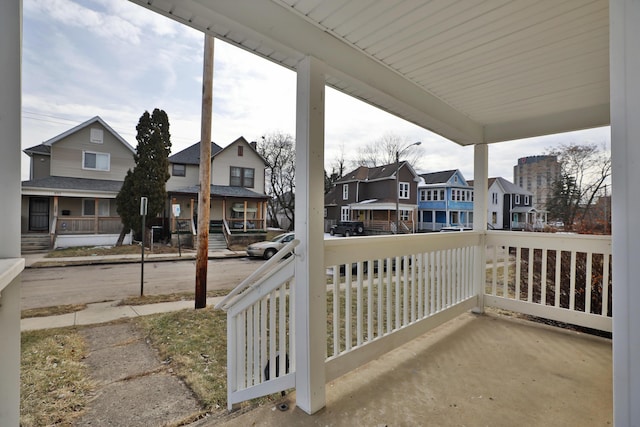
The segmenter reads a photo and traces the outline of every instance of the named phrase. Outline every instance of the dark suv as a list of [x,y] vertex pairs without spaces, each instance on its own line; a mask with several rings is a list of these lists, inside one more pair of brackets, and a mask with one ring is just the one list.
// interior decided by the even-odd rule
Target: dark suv
[[331,227],[330,232],[331,235],[340,234],[346,237],[353,235],[363,234],[364,230],[364,226],[363,222],[359,221],[342,221]]

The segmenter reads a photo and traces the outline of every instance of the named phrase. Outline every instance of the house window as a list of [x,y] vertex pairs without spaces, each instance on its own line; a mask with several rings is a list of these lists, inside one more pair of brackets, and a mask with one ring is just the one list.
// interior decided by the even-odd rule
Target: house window
[[245,148],[241,145],[238,145],[237,150],[237,155],[240,157],[244,156],[243,155],[243,148]]
[[529,204],[529,196],[525,196],[524,198],[524,202],[525,206],[528,206]]
[[462,191],[462,196],[461,200],[464,201],[468,200],[467,199],[467,191]]
[[408,199],[409,197],[409,183],[405,182],[400,182],[399,185],[399,192],[398,197],[401,199]]
[[493,224],[497,224],[497,212],[492,212],[491,223]]
[[342,206],[341,209],[341,221],[349,221],[349,212],[350,214],[349,206]]
[[186,165],[184,164],[172,164],[172,176],[177,176],[182,177],[186,176]]
[[458,176],[456,176],[458,175],[454,176],[454,183],[458,183]]
[[348,184],[343,184],[342,189],[342,194],[343,200],[348,200],[349,187]]
[[[96,211],[95,212],[96,204],[96,199],[83,199],[82,210],[82,216],[96,216]],[[108,199],[98,199],[98,214],[97,216],[106,217],[110,215],[110,204]]]
[[515,204],[518,205],[520,204],[520,196],[521,195],[517,194],[515,196]]
[[492,204],[497,205],[498,203],[498,194],[494,192],[492,194]]
[[89,152],[83,151],[83,169],[105,171],[110,171],[110,154],[106,153]]
[[445,199],[445,191],[446,190],[443,189],[439,190],[439,199],[436,200],[440,200],[444,201]]
[[410,210],[400,210],[400,220],[403,221],[408,221],[410,218]]
[[94,128],[90,129],[90,142],[93,143],[102,144],[103,142],[103,130],[101,129]]
[[419,197],[420,201],[426,201],[426,195],[427,191],[425,190],[420,190],[419,193]]
[[229,185],[239,187],[254,188],[254,176],[255,170],[252,168],[230,167],[230,181]]

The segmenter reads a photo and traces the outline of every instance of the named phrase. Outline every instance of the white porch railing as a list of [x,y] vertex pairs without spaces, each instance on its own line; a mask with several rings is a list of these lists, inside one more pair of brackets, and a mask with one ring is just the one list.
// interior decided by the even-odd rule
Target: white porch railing
[[228,409],[231,410],[233,405],[240,402],[295,387],[294,314],[294,257],[284,258],[291,253],[298,244],[299,240],[293,240],[284,247],[240,284],[219,303],[214,308],[227,311],[227,365]]
[[486,305],[523,313],[548,319],[610,332],[612,328],[611,309],[611,236],[570,235],[562,234],[510,232],[489,231],[486,238],[487,252],[487,284],[484,299]]
[[[436,233],[401,236],[371,236],[325,240],[327,323],[325,370],[326,381],[330,381],[386,353],[469,310],[482,304],[606,331],[611,331],[611,239],[607,236],[556,235],[492,231],[484,233],[471,231],[456,233]],[[295,387],[294,272],[293,257],[278,263],[294,247],[290,244],[258,270],[215,307],[228,311],[228,391],[229,407],[241,401]],[[486,254],[486,266],[481,262]]]
[[325,241],[325,262],[331,275],[327,292],[327,308],[331,312],[327,335],[327,349],[326,380],[330,381],[410,340],[476,306],[477,302],[472,284],[474,249],[479,245],[481,233],[412,235],[400,239],[394,236],[368,237],[348,239],[334,239]]

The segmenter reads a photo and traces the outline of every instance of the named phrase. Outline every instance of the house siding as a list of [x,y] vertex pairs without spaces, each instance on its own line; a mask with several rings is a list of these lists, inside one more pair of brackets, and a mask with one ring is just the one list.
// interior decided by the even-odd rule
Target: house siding
[[43,155],[33,154],[31,160],[31,179],[36,179],[45,178],[51,175],[51,157],[47,155]]
[[[123,181],[128,170],[134,167],[133,153],[125,146],[110,132],[99,123],[94,123],[51,145],[51,175],[59,176]],[[106,153],[110,154],[110,171],[83,170],[83,151]],[[103,143],[99,144],[90,142],[90,135],[91,129],[103,129]]]
[[184,177],[180,176],[175,176],[171,175],[172,171],[172,163],[169,166],[170,179],[167,181],[166,186],[167,191],[172,191],[181,188],[194,186],[199,184],[199,165],[186,165]]
[[[265,194],[264,162],[254,151],[249,145],[241,141],[236,141],[218,153],[214,158],[212,163],[211,178],[211,184],[229,186],[230,182],[230,167],[252,168],[255,170],[254,181],[254,186],[249,189],[257,193]],[[244,145],[243,156],[238,156],[237,146],[240,144]]]

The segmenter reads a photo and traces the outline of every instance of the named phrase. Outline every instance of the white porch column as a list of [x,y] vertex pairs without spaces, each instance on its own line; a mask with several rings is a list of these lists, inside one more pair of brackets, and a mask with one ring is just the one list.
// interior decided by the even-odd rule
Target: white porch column
[[[474,231],[478,231],[486,233],[487,229],[488,201],[488,144],[476,144],[474,147],[474,198],[473,217],[474,215],[473,227]],[[486,272],[486,254],[485,239],[483,234],[480,245],[475,251],[474,262],[474,288],[477,294],[478,304],[474,311],[480,313],[484,312],[484,292]]]
[[21,40],[22,2],[18,0],[2,0],[0,4],[0,77],[0,145],[0,201],[0,216],[4,223],[0,231],[0,426],[19,426],[20,390],[19,384],[20,364],[20,283],[19,274],[25,263],[20,258],[20,211],[21,207],[20,184],[21,173],[20,169],[21,113]]
[[307,57],[299,64],[297,72],[296,178],[295,233],[301,243],[296,250],[295,279],[296,286],[295,299],[296,405],[310,415],[325,407],[326,306],[326,287],[325,280],[323,218],[324,202],[324,123],[325,79],[322,63],[315,58]]
[[640,264],[637,259],[640,252],[640,223],[636,215],[640,210],[640,200],[637,196],[640,179],[640,121],[640,44],[640,2],[633,0],[611,0],[610,5],[610,80],[611,102],[612,181],[613,321],[614,425],[619,426],[640,426],[640,311],[637,306],[640,301]]

